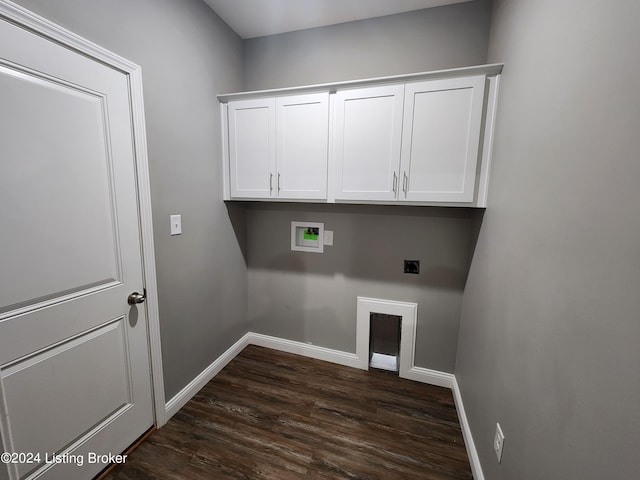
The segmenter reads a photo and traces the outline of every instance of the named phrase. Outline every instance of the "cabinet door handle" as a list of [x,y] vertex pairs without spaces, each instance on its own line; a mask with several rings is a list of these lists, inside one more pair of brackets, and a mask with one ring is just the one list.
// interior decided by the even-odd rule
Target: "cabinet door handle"
[[394,195],[397,191],[397,175],[395,171],[394,170],[393,177],[393,189]]
[[278,192],[281,190],[280,181],[281,174],[279,173],[278,172],[277,184],[277,188]]
[[405,194],[406,197],[408,186],[408,177],[406,172],[407,171],[403,172],[403,191]]
[[273,189],[272,181],[273,179],[273,175],[272,173],[268,174],[270,175],[269,179],[270,193]]

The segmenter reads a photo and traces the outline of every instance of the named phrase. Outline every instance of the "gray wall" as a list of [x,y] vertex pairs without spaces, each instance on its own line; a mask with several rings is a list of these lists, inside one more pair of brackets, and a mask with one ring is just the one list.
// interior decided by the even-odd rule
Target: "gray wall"
[[[248,208],[249,315],[252,331],[353,353],[356,345],[356,297],[361,296],[418,303],[418,315],[416,365],[452,373],[454,366],[462,292],[468,268],[470,213],[467,209],[326,205],[271,204],[255,203]],[[326,246],[323,254],[290,251],[290,225],[291,221],[323,222],[325,229],[334,231],[334,246]],[[421,261],[419,275],[403,274],[403,259],[417,259]]]
[[[18,0],[21,5],[141,65],[143,73],[160,309],[160,320],[167,401],[246,332],[247,272],[242,252],[244,221],[242,208],[235,208],[230,214],[221,199],[221,162],[219,112],[216,94],[242,89],[242,41],[201,0]],[[183,236],[169,237],[169,214],[180,213],[183,217]],[[232,220],[238,227],[234,231]]]
[[[260,204],[251,207],[247,214],[249,281],[249,317],[252,331],[355,353],[355,312],[357,295],[418,302],[419,321],[416,346],[416,362],[418,366],[449,372],[454,369],[462,292],[467,270],[471,227],[470,213],[455,209],[358,207]],[[245,86],[251,90],[425,71],[485,63],[491,6],[483,0],[456,5],[249,40],[245,41]],[[326,221],[326,228],[335,230],[336,244],[323,255],[289,252],[289,232],[291,220]],[[420,258],[423,273],[415,278],[402,273],[403,258]]]
[[487,50],[490,15],[490,2],[486,0],[476,0],[471,2],[319,28],[245,40],[245,90],[251,90],[311,84],[468,66],[485,63]]
[[[640,223],[638,219],[640,164],[640,98],[637,91],[640,84],[640,3],[636,1],[525,0],[496,2],[492,25],[489,61],[505,61],[489,200],[464,295],[456,374],[486,477],[491,480],[568,479],[595,480],[638,478],[640,433],[640,347]],[[491,449],[496,421],[501,422],[506,438],[502,465],[498,465]]]

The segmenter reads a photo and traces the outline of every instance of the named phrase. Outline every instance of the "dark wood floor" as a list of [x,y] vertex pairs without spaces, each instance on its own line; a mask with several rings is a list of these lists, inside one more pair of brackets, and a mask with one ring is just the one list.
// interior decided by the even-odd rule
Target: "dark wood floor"
[[368,372],[250,345],[210,382],[163,427],[152,435],[106,478],[110,480],[167,479],[274,479],[346,479],[369,480],[423,479],[436,480],[472,478],[462,435],[450,390],[401,379],[389,373],[374,371]]

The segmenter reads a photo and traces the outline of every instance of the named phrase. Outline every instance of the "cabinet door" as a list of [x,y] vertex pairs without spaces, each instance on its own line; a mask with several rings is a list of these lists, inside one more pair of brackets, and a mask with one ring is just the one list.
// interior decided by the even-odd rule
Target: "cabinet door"
[[328,105],[329,93],[325,93],[280,97],[276,98],[276,119],[277,141],[276,145],[277,187],[278,198],[313,199],[324,199],[327,195],[328,133],[329,109]]
[[395,200],[397,197],[401,139],[404,84],[339,91],[334,100],[335,107],[334,126],[335,198],[349,200]]
[[400,199],[411,201],[456,202],[473,202],[478,157],[486,77],[481,75],[468,77],[420,82],[406,85],[402,147],[402,177]]
[[275,159],[276,155],[275,134],[275,98],[264,98],[229,102],[228,112],[229,124],[230,189],[232,198],[269,198],[275,195],[274,189]]

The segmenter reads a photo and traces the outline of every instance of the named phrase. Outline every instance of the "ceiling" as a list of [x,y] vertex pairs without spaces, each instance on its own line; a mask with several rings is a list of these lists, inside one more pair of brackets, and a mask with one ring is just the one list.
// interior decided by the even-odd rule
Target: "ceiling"
[[438,6],[465,2],[471,0],[204,0],[229,26],[244,39],[305,29],[388,15]]

